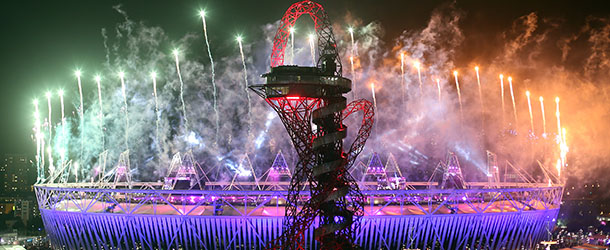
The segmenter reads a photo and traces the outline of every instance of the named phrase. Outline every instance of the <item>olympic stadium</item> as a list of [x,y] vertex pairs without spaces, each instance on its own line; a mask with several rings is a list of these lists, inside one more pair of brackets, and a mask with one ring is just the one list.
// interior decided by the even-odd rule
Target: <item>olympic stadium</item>
[[[286,206],[295,206],[286,202],[287,181],[277,181],[290,174],[278,157],[274,165],[260,181],[249,181],[236,177],[234,182],[205,182],[201,189],[172,189],[163,183],[109,183],[107,187],[83,183],[47,184],[35,186],[45,226],[54,247],[74,249],[118,248],[137,249],[263,249],[282,233],[282,221]],[[424,248],[441,249],[481,248],[500,249],[530,248],[543,240],[554,223],[561,202],[562,186],[534,183],[464,183],[468,189],[439,189],[439,182],[401,182],[395,188],[377,189],[382,182],[364,181],[359,183],[363,188],[362,193],[366,200],[361,224],[355,235],[356,243],[366,249]],[[188,180],[199,177],[192,165],[182,169],[178,179]],[[307,248],[316,248],[312,227],[306,234]],[[369,175],[384,179],[385,167],[378,171],[372,166],[368,169]],[[300,198],[303,202],[310,198],[305,190]]]

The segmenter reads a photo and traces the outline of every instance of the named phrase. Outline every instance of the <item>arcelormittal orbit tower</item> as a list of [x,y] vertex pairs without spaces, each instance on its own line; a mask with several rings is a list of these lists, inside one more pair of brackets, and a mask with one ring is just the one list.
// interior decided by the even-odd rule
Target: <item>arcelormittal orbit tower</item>
[[[351,90],[351,80],[342,76],[342,67],[330,21],[326,13],[320,4],[310,1],[302,1],[292,5],[283,16],[280,26],[275,36],[271,58],[271,72],[262,76],[267,79],[265,84],[249,86],[258,94],[276,111],[285,126],[299,156],[299,160],[292,178],[287,201],[292,204],[299,204],[302,197],[299,193],[308,182],[311,197],[300,209],[296,206],[288,206],[283,224],[283,233],[273,244],[272,248],[291,249],[306,249],[305,233],[318,217],[319,225],[314,231],[314,238],[320,242],[322,249],[342,249],[359,248],[353,242],[353,231],[359,227],[359,219],[363,213],[361,204],[364,200],[356,182],[349,174],[348,170],[362,149],[373,125],[374,107],[368,100],[357,100],[348,105],[343,95]],[[314,22],[318,43],[318,54],[317,65],[310,67],[284,65],[284,52],[290,32],[296,21],[302,14],[308,14]],[[363,111],[364,117],[356,138],[348,150],[344,151],[343,140],[346,136],[347,128],[343,123],[344,118],[357,111]]]

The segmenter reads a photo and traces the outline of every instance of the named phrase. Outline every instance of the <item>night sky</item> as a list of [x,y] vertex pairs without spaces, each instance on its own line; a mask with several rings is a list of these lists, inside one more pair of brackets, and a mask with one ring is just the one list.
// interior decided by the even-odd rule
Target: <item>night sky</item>
[[[25,153],[33,155],[35,150],[35,142],[30,139],[33,109],[32,100],[37,97],[42,103],[41,107],[46,107],[44,93],[49,90],[55,91],[59,88],[76,89],[76,80],[73,75],[75,68],[81,68],[84,72],[83,81],[90,85],[92,76],[104,61],[104,49],[101,28],[112,30],[124,18],[111,7],[120,4],[132,20],[163,28],[172,39],[178,39],[189,33],[201,35],[201,23],[197,11],[204,7],[208,13],[208,29],[214,52],[220,56],[235,53],[233,41],[235,34],[240,33],[247,37],[256,37],[261,25],[274,22],[280,18],[293,1],[131,1],[123,3],[116,1],[36,1],[22,0],[3,3],[3,12],[0,18],[2,37],[0,46],[3,64],[0,68],[0,121],[1,153]],[[456,62],[488,57],[491,50],[486,50],[484,45],[502,37],[500,33],[510,28],[514,20],[535,11],[542,18],[559,19],[563,30],[573,31],[584,25],[587,16],[610,17],[610,4],[606,1],[460,1],[454,3],[446,1],[371,1],[320,1],[333,20],[340,20],[349,13],[367,23],[378,20],[385,29],[385,39],[389,42],[405,30],[422,28],[427,23],[432,11],[440,6],[452,4],[465,14],[460,23],[466,37],[461,53],[457,54]],[[204,55],[203,39],[199,48],[190,48],[194,51],[200,48],[201,55],[188,55],[192,57]],[[92,87],[86,85],[85,92]]]

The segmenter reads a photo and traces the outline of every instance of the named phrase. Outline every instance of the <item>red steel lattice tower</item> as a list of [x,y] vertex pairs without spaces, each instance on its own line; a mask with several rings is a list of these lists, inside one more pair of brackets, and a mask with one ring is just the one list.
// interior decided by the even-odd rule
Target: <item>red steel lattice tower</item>
[[[359,227],[359,220],[363,213],[361,205],[364,201],[357,184],[348,171],[363,148],[372,128],[374,112],[372,103],[364,99],[355,101],[348,105],[343,95],[351,90],[351,80],[342,77],[342,68],[329,18],[320,4],[307,0],[293,4],[285,13],[274,39],[273,51],[271,57],[271,71],[263,76],[266,80],[265,84],[249,86],[277,112],[289,135],[299,156],[299,160],[295,169],[289,190],[282,235],[273,242],[272,248],[281,249],[309,249],[315,246],[306,246],[305,233],[318,217],[319,226],[314,229],[314,236],[322,249],[347,249],[358,248],[354,243],[354,231]],[[319,58],[315,67],[283,66],[285,48],[290,32],[296,21],[302,14],[308,14],[313,20],[318,39]],[[347,134],[347,127],[342,123],[345,118],[358,111],[363,111],[362,123],[355,139],[346,152],[343,148],[343,140]],[[309,183],[310,199],[304,199],[299,193]]]

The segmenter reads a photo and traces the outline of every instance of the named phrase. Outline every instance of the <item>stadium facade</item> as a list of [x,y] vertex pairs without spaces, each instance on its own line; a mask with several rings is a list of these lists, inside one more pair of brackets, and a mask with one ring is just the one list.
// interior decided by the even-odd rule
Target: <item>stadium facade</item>
[[[161,183],[131,183],[132,188],[127,188],[128,183],[119,183],[114,188],[102,188],[85,184],[51,184],[37,185],[36,190],[43,220],[52,245],[59,249],[181,249],[262,249],[282,233],[282,222],[285,208],[295,204],[286,204],[286,192],[275,182],[259,182],[260,190],[221,190],[223,185],[205,186],[208,190],[163,190]],[[363,190],[366,200],[361,226],[355,230],[356,243],[366,249],[428,248],[437,249],[506,249],[531,248],[546,238],[548,232],[554,225],[561,201],[562,187],[528,183],[499,183],[495,188],[484,188],[487,183],[471,183],[469,189],[427,189],[428,183],[407,183],[415,190]],[[313,249],[317,246],[311,229],[306,236],[308,249]],[[309,198],[305,190],[301,201],[305,201]],[[233,183],[243,187],[253,183]],[[273,186],[275,190],[264,190]]]

